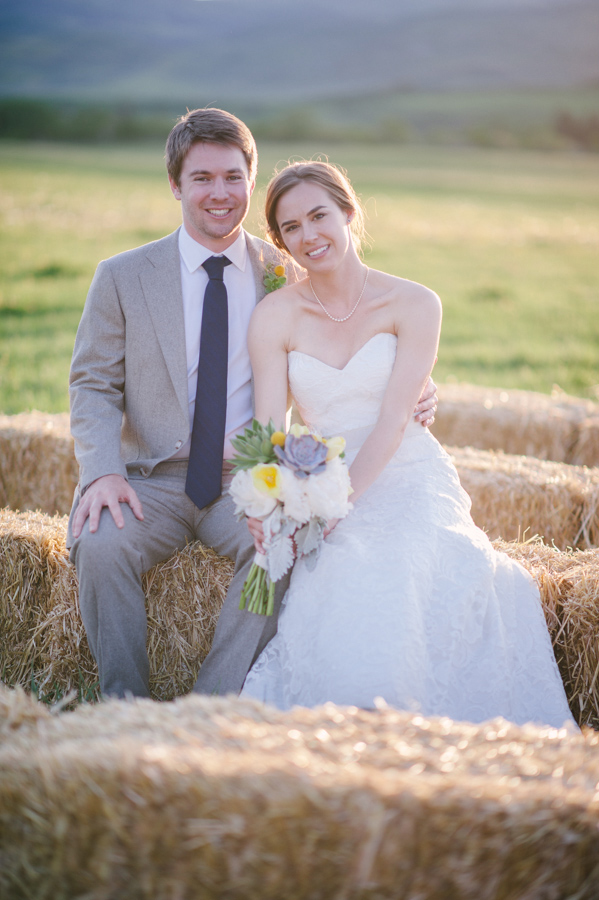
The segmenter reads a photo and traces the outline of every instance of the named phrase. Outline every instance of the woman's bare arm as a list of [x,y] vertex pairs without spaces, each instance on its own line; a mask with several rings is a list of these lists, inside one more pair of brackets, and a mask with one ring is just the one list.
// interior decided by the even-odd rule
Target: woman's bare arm
[[256,308],[251,319],[248,334],[248,345],[254,380],[254,399],[255,417],[263,424],[267,424],[271,418],[276,427],[284,430],[287,408],[288,386],[287,363],[287,315],[280,302],[275,306],[274,301],[267,297]]
[[420,285],[412,285],[407,297],[398,304],[398,342],[396,362],[384,397],[378,421],[350,468],[351,483],[354,490],[352,501],[356,501],[377,478],[401,444],[405,430],[413,415],[414,408],[433,367],[436,358],[441,324],[441,305],[437,295]]

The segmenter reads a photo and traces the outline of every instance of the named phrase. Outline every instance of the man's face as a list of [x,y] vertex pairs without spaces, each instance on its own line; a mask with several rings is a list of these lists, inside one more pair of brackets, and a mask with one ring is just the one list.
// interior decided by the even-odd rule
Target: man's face
[[242,151],[236,146],[202,142],[193,145],[185,158],[181,171],[180,184],[176,185],[169,176],[171,189],[176,199],[181,201],[183,222],[190,236],[218,254],[227,249],[238,237],[243,221],[247,214],[255,182],[250,180],[247,165]]

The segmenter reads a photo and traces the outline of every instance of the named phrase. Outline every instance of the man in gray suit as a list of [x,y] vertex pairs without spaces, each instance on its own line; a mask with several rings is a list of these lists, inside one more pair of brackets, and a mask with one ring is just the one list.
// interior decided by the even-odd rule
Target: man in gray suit
[[[248,234],[243,228],[255,182],[257,155],[252,134],[238,118],[218,109],[202,109],[189,112],[175,125],[167,141],[166,160],[171,191],[182,206],[182,227],[163,239],[100,262],[91,286],[76,338],[70,377],[71,425],[81,475],[69,521],[69,549],[79,577],[81,611],[90,646],[98,665],[102,694],[149,696],[145,600],[141,584],[141,574],[196,538],[236,562],[234,575],[218,622],[211,652],[203,663],[194,691],[212,694],[239,693],[250,666],[274,634],[284,583],[278,587],[274,617],[261,617],[238,609],[240,592],[255,552],[246,524],[235,522],[231,498],[221,490],[230,475],[225,460],[232,455],[231,441],[252,419],[251,369],[245,340],[251,311],[264,295],[265,265],[284,263],[290,281],[302,275],[275,247]],[[431,422],[436,400],[433,387],[417,408],[422,422]],[[219,357],[225,361],[219,374]]]

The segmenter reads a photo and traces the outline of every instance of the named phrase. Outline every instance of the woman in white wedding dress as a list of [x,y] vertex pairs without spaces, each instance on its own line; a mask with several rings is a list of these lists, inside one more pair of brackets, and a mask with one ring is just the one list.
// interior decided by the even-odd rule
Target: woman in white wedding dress
[[[442,312],[438,297],[424,286],[365,267],[356,249],[363,212],[349,182],[339,170],[325,162],[295,163],[276,175],[268,187],[266,211],[270,237],[307,271],[306,279],[268,295],[255,309],[248,337],[255,381],[256,417],[263,422],[284,422],[289,388],[305,423],[324,436],[344,435],[355,506],[344,520],[331,522],[316,568],[310,572],[301,560],[294,568],[276,633],[249,672],[242,693],[285,709],[295,705],[312,707],[327,701],[373,709],[381,698],[393,707],[476,722],[500,715],[516,723],[573,724],[535,584],[523,567],[496,551],[470,518],[470,501],[446,452],[428,430],[414,420],[411,413],[435,362]],[[260,523],[251,519],[250,527],[260,545]]]

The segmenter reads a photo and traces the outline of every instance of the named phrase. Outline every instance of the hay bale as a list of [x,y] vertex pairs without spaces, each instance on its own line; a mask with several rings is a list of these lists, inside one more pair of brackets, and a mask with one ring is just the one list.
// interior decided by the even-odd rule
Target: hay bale
[[191,697],[168,704],[114,701],[56,717],[32,708],[21,694],[0,693],[0,893],[12,900],[28,897],[95,898],[175,898],[179,900],[354,900],[404,898],[491,900],[514,898],[591,900],[599,895],[599,734],[570,735],[557,729],[519,728],[500,719],[478,726],[386,710],[371,712],[333,706],[281,713],[247,700]]
[[556,658],[562,677],[571,710],[579,724],[587,724],[599,730],[599,550],[562,552],[546,546],[540,541],[518,544],[496,541],[494,546],[518,561],[528,570],[538,584]]
[[599,465],[599,415],[585,419],[579,424],[577,439],[572,452],[571,462],[578,465],[595,466]]
[[[0,510],[0,577],[4,586],[0,609],[0,671],[3,682],[27,686],[33,680],[41,696],[51,699],[73,690],[86,698],[97,694],[97,669],[90,652],[79,611],[77,576],[65,549],[67,517],[53,519],[38,513],[17,514],[8,510]],[[167,699],[190,690],[211,645],[215,626],[233,570],[232,562],[206,549],[196,542],[153,568],[144,577],[148,618],[148,651],[150,659],[150,688],[157,699]]]
[[70,434],[68,413],[53,415],[34,411],[11,416],[0,416],[0,507],[6,506],[21,510],[38,509],[51,515],[56,513],[63,515],[69,512],[78,475],[78,469],[74,456],[73,442]]
[[477,525],[488,533],[491,539],[501,538],[507,541],[522,541],[539,534],[547,545],[555,544],[560,549],[574,548],[587,549],[599,546],[599,468],[586,468],[532,458],[470,448],[448,447],[463,486],[472,499],[472,516]]
[[[599,404],[569,396],[557,389],[551,396],[533,392],[480,387],[461,384],[443,384],[438,389],[440,401],[432,431],[440,442],[452,446],[470,446],[480,449],[502,450],[508,453],[564,462],[575,462],[574,453],[582,423],[590,417],[599,418]],[[599,466],[599,454],[593,458],[589,455],[585,459],[585,464]]]
[[36,634],[39,624],[45,622],[51,610],[50,598],[54,582],[60,570],[66,565],[64,520],[30,512],[21,514],[5,509],[0,512],[0,678],[6,683],[28,685],[39,662],[39,646]]

